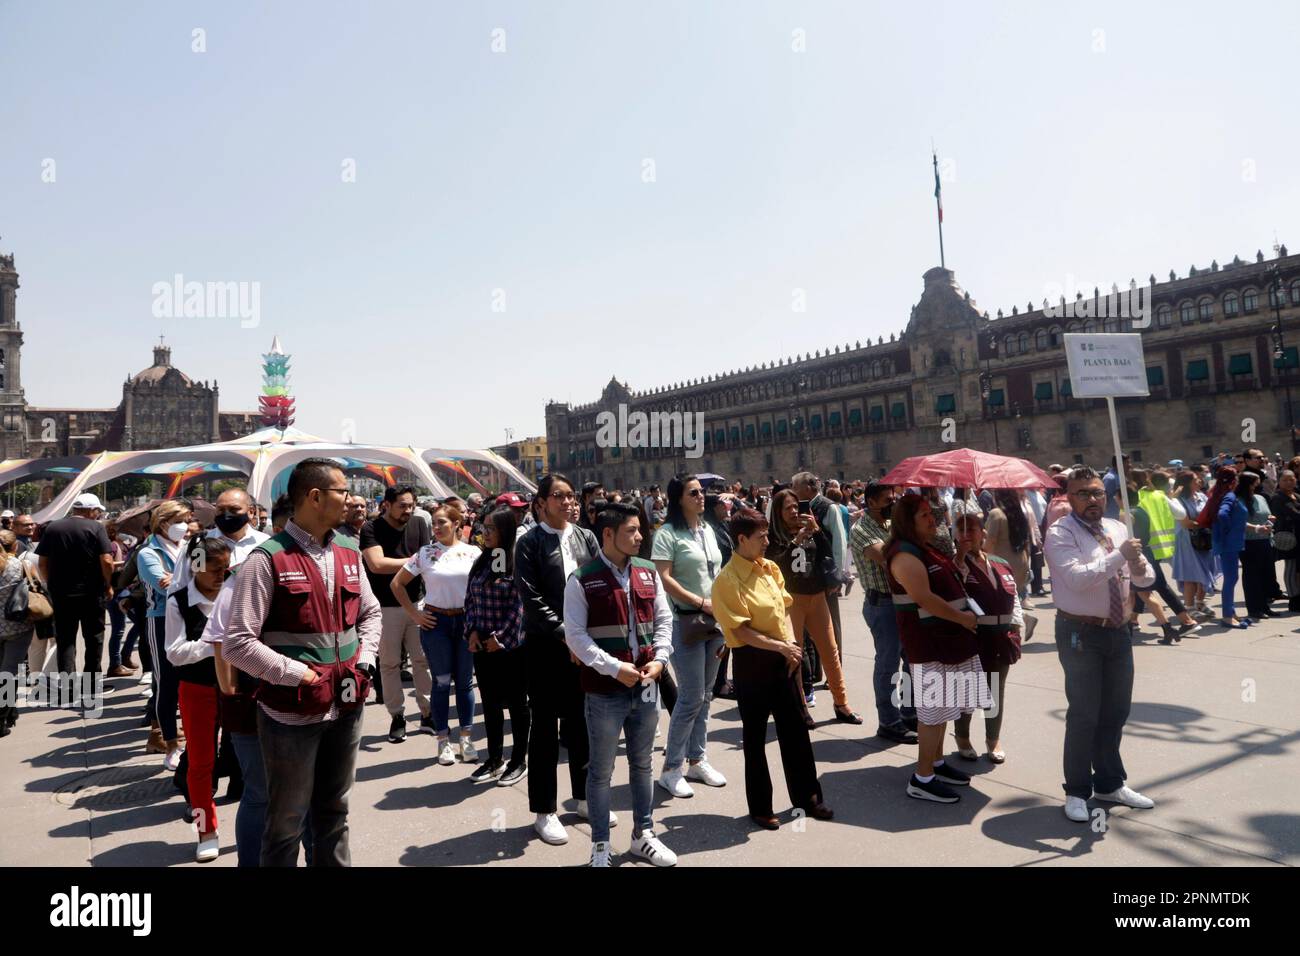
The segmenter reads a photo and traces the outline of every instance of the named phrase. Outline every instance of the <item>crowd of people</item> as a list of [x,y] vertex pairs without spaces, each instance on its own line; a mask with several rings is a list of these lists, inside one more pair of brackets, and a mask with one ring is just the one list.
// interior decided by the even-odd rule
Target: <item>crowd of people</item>
[[[388,742],[401,745],[413,720],[434,738],[438,765],[471,765],[474,783],[526,787],[538,839],[560,845],[570,837],[557,812],[561,746],[579,816],[591,821],[591,865],[611,865],[610,789],[620,738],[624,741],[633,805],[631,855],[667,867],[677,858],[654,832],[654,787],[679,800],[728,783],[708,758],[712,700],[734,699],[740,715],[748,816],[761,829],[780,827],[764,746],[774,723],[789,801],[799,814],[829,821],[811,741],[817,685],[824,681],[834,721],[862,725],[845,671],[841,599],[858,586],[874,650],[871,694],[880,741],[918,749],[904,792],[917,800],[954,804],[972,777],[947,755],[948,723],[961,761],[1008,760],[1002,733],[1009,675],[1037,624],[1036,602],[1051,600],[1068,704],[1063,749],[1065,815],[1083,823],[1090,798],[1146,809],[1154,802],[1128,786],[1120,748],[1133,688],[1133,644],[1140,615],[1151,614],[1167,646],[1215,624],[1234,631],[1300,606],[1296,538],[1300,523],[1299,466],[1248,448],[1238,457],[1195,465],[1048,468],[1056,485],[1041,489],[891,487],[878,481],[824,482],[808,471],[762,487],[680,474],[661,487],[623,491],[548,473],[533,493],[422,499],[412,487],[390,486],[373,509],[330,459],[308,459],[292,469],[286,495],[267,513],[237,487],[219,494],[209,529],[183,498],[157,503],[137,539],[123,533],[93,493],[77,497],[70,516],[39,527],[27,513],[0,515],[0,678],[7,687],[57,685],[79,705],[114,686],[102,682],[104,632],[109,628],[107,678],[142,681],[146,749],[174,774],[204,862],[220,853],[217,782],[228,777],[239,865],[332,865],[350,863],[348,816],[364,707],[371,697],[390,714]],[[19,719],[17,696],[0,693],[0,737]],[[670,713],[658,773],[653,758],[661,707]],[[974,712],[983,712],[983,755],[971,739]],[[487,754],[474,746],[474,722],[481,711]],[[1246,613],[1234,603],[1239,575]]]

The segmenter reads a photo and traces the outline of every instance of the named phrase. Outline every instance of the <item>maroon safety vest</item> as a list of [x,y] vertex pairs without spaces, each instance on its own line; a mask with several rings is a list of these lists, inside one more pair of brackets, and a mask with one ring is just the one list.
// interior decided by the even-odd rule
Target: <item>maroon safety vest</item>
[[[629,642],[628,594],[608,566],[599,557],[575,571],[588,605],[587,633],[602,650],[619,660],[641,666],[654,658],[653,646],[657,571],[651,562],[638,558],[632,558],[629,576],[638,652],[634,659]],[[579,670],[582,689],[588,693],[614,694],[630,690],[614,678],[603,675],[589,667],[583,665]]]
[[1010,619],[1014,609],[1017,587],[1012,567],[1004,559],[991,555],[986,555],[996,580],[991,581],[971,556],[966,555],[963,583],[968,596],[972,597],[986,616],[980,618],[976,636],[982,666],[987,671],[994,671],[1018,661],[1021,655],[1020,637],[1012,633]]
[[886,572],[903,647],[910,664],[938,662],[948,664],[962,663],[979,652],[974,635],[960,625],[921,609],[894,577],[891,568],[893,558],[900,553],[910,554],[919,559],[927,569],[930,591],[957,610],[966,609],[966,594],[956,567],[947,556],[930,547],[919,548],[909,542],[895,539],[888,544],[885,551]]
[[361,645],[356,629],[360,606],[361,582],[360,554],[355,538],[335,535],[329,548],[334,565],[334,591],[332,605],[316,563],[288,533],[280,533],[257,547],[271,558],[274,580],[272,599],[260,638],[275,651],[309,666],[321,678],[311,685],[284,686],[261,681],[255,696],[268,707],[278,711],[310,715],[325,714],[336,701],[341,708],[363,706],[370,682],[356,670]]

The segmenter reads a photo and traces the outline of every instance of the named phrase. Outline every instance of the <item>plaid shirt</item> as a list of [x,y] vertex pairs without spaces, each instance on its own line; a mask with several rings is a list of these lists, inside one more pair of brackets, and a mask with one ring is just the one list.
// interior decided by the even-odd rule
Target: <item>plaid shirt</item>
[[860,579],[867,590],[885,593],[890,591],[884,568],[864,555],[866,548],[878,542],[887,541],[889,534],[888,529],[879,524],[871,517],[870,512],[864,509],[850,533],[850,548]]
[[470,576],[464,603],[466,613],[465,630],[466,636],[478,630],[482,641],[492,636],[507,651],[516,649],[523,641],[523,626],[522,603],[512,576],[500,575],[490,580],[491,565],[486,563],[479,572]]

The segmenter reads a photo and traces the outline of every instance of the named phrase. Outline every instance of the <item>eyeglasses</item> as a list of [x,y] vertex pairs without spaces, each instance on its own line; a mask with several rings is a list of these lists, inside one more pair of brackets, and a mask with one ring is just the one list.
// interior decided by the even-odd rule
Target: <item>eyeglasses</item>
[[1069,493],[1074,496],[1091,500],[1103,500],[1105,497],[1105,490],[1081,490]]
[[704,493],[701,489],[696,488],[691,490],[687,491],[687,495],[694,498],[703,497]]
[[553,491],[549,495],[550,498],[563,501],[572,501],[576,500],[576,495],[572,492]]
[[350,490],[346,487],[341,488],[324,488],[319,490],[327,492],[334,492],[342,494],[346,496],[350,494]]

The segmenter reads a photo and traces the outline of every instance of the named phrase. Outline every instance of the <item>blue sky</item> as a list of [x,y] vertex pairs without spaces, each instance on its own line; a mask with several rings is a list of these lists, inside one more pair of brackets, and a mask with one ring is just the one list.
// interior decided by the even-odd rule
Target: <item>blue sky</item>
[[[160,332],[190,376],[220,381],[224,409],[255,408],[261,354],[277,334],[292,356],[299,426],[333,438],[351,418],[359,441],[476,447],[543,431],[546,400],[592,401],[612,374],[641,389],[901,330],[937,255],[930,142],[952,174],[944,186],[946,262],[983,310],[1021,306],[1070,281],[1107,284],[1270,251],[1275,237],[1300,249],[1300,129],[1287,109],[1300,7],[1286,4],[1136,4],[927,4],[727,2],[313,3],[0,3],[0,250],[17,254],[25,394],[33,405],[112,407],[124,377],[147,366]],[[188,280],[260,283],[260,324],[244,329],[237,318],[155,318],[152,285],[180,273]],[[792,312],[794,289],[805,290],[807,312]],[[193,29],[205,30],[206,52],[193,52]],[[45,160],[54,159],[55,182],[41,181]],[[356,161],[355,183],[342,181],[347,159]]]

